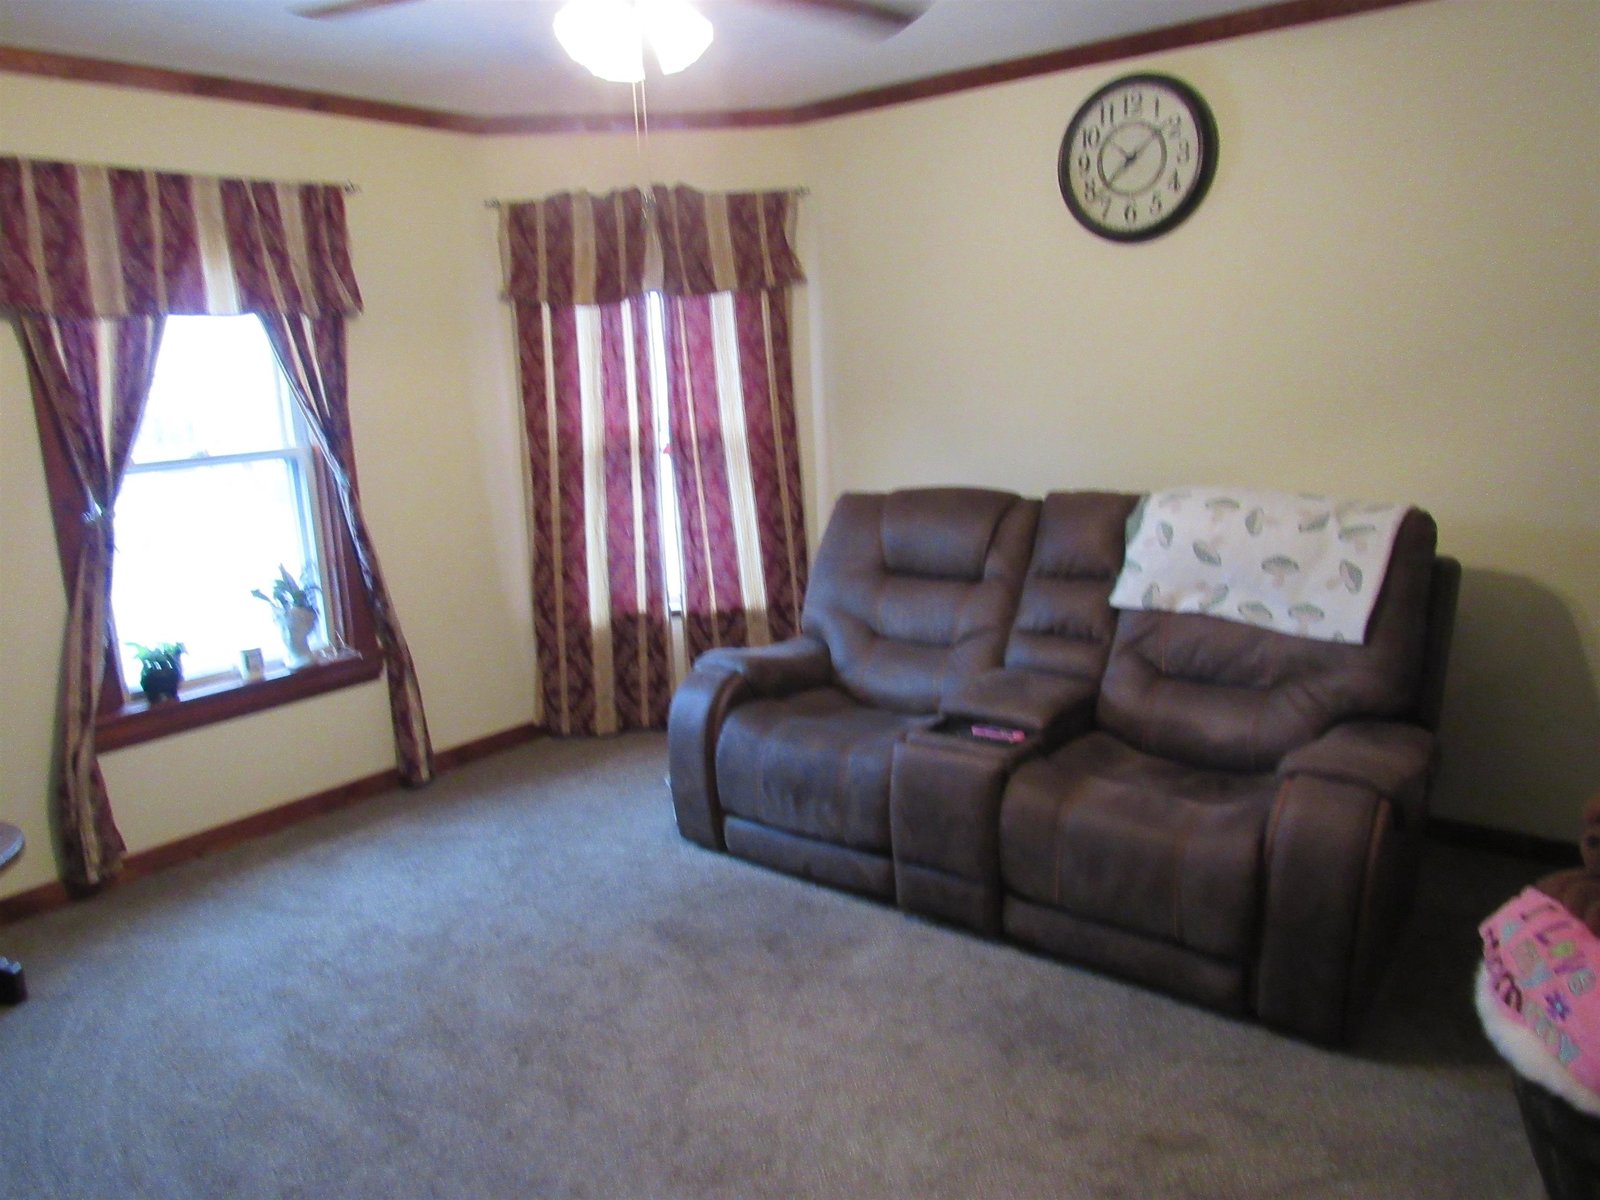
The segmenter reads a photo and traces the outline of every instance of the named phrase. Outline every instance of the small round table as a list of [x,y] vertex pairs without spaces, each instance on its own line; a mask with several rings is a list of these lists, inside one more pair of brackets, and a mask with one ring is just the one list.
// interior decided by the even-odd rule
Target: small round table
[[[26,999],[26,984],[21,963],[0,956],[0,1005],[17,1004]],[[24,849],[25,840],[21,829],[9,823],[0,822],[0,870],[4,870]]]

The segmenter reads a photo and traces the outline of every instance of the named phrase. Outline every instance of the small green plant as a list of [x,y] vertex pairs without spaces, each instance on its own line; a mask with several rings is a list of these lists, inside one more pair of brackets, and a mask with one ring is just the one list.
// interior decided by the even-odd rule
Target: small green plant
[[135,642],[128,642],[129,646],[141,663],[140,688],[149,703],[154,704],[175,700],[183,677],[181,658],[186,648],[182,642],[169,642],[148,646]]
[[164,669],[181,670],[180,659],[187,649],[182,642],[159,643],[153,646],[148,646],[135,642],[128,642],[129,646],[140,661],[144,670],[155,670]]
[[270,592],[257,588],[251,590],[251,595],[269,603],[280,616],[295,608],[315,610],[314,598],[320,591],[319,586],[310,580],[309,569],[298,583],[290,574],[281,562],[279,576],[271,583]]

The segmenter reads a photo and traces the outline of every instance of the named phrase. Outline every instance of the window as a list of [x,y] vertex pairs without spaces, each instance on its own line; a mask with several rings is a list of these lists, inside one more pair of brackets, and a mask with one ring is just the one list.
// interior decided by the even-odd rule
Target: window
[[[253,317],[168,317],[155,364],[151,389],[114,513],[113,627],[96,736],[101,749],[117,748],[377,677],[381,667],[353,555],[331,484],[259,318]],[[253,588],[268,591],[281,566],[317,585],[318,623],[312,642],[319,661],[292,671],[286,666],[284,641],[268,604],[250,595]],[[63,563],[76,562],[82,506],[52,418],[40,415],[41,439]],[[139,691],[139,663],[130,643],[183,642],[185,682],[177,704],[146,705]],[[244,676],[240,653],[260,648],[265,672],[258,680]]]
[[[131,643],[184,642],[185,679],[195,686],[240,676],[242,650],[260,649],[268,669],[283,665],[285,646],[268,604],[250,594],[253,587],[268,591],[282,564],[296,579],[315,583],[318,600],[326,591],[324,521],[314,481],[314,447],[259,319],[248,317],[169,317],[161,342],[149,398],[115,510],[115,554],[112,603],[123,678],[135,694],[140,668]],[[329,631],[326,611],[319,611],[316,641],[337,645],[338,630]]]
[[649,292],[646,296],[647,338],[649,347],[654,435],[657,452],[657,484],[666,600],[669,612],[676,614],[683,612],[684,574],[668,409],[665,309],[662,292]]

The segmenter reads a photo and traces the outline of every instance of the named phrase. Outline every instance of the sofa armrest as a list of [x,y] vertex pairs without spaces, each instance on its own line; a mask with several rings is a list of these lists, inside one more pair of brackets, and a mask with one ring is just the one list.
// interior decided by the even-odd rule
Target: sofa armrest
[[1047,740],[1069,736],[1084,731],[1091,721],[1096,695],[1095,685],[1086,681],[1033,670],[1000,668],[986,671],[962,680],[948,692],[940,704],[940,715],[947,720],[1000,726],[1020,730],[1029,735],[1048,735]]
[[695,663],[695,671],[716,674],[733,674],[741,677],[752,694],[762,697],[775,698],[808,689],[827,685],[833,681],[833,668],[829,648],[818,639],[803,635],[761,647],[719,648],[704,652]]
[[703,669],[698,665],[678,687],[671,702],[668,720],[669,783],[678,827],[683,837],[711,849],[725,850],[722,810],[716,784],[715,759],[717,741],[728,710],[751,695],[744,677],[727,670]]
[[1423,838],[1422,823],[1401,820],[1399,806],[1369,783],[1299,771],[1287,773],[1279,784],[1264,844],[1262,925],[1254,981],[1256,1014],[1266,1023],[1327,1044],[1346,1041],[1371,999],[1411,905]]
[[1374,721],[1339,724],[1313,741],[1290,752],[1280,763],[1277,774],[1283,780],[1304,776],[1365,788],[1394,804],[1399,818],[1410,828],[1420,828],[1424,815],[1427,783],[1435,755],[1435,735],[1417,725]]
[[831,658],[825,644],[815,639],[803,636],[761,647],[715,649],[702,654],[673,696],[668,719],[669,780],[677,822],[683,837],[712,849],[725,849],[722,810],[716,782],[716,749],[728,711],[753,698],[774,698],[830,683],[832,675]]

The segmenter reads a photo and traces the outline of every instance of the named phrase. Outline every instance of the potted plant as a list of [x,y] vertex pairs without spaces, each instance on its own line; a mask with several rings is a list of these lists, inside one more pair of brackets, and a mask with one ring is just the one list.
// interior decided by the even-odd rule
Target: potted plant
[[279,576],[270,584],[270,590],[252,589],[252,595],[266,602],[273,608],[286,648],[286,661],[291,667],[309,664],[314,658],[309,646],[309,637],[318,619],[314,599],[321,589],[310,578],[309,569],[298,583],[280,562]]
[[151,705],[175,699],[183,677],[181,659],[186,647],[180,642],[162,643],[152,646],[129,642],[130,646],[141,663],[140,688]]

